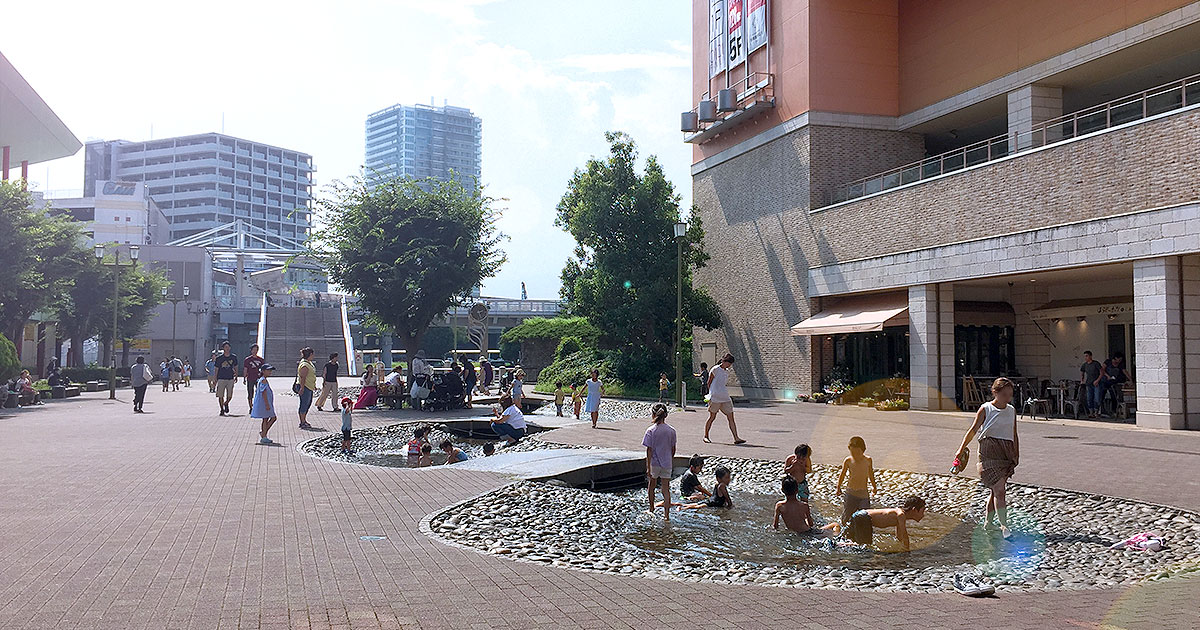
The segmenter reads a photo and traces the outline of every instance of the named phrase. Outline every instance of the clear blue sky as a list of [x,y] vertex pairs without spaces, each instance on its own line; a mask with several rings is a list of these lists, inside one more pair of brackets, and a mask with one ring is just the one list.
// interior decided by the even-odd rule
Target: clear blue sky
[[[678,131],[679,113],[690,106],[690,1],[678,0],[588,2],[583,0],[469,0],[298,2],[216,1],[201,3],[130,2],[118,5],[92,2],[18,2],[4,8],[5,29],[2,51],[80,139],[143,139],[221,130],[224,114],[224,132],[313,154],[318,187],[357,173],[363,161],[365,115],[392,104],[437,101],[470,108],[483,119],[483,179],[491,195],[508,199],[500,228],[512,238],[505,246],[510,262],[484,286],[487,294],[517,296],[524,280],[532,297],[557,297],[561,268],[574,242],[553,225],[554,209],[574,168],[605,152],[604,131],[624,130],[639,142],[642,155],[657,154],[687,206],[690,202],[690,151]],[[82,151],[75,157],[30,167],[36,190],[82,189]]]

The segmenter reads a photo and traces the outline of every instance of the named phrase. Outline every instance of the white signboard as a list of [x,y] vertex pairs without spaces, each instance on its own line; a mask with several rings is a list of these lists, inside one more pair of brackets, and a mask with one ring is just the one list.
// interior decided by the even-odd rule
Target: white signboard
[[753,52],[768,44],[769,35],[767,7],[768,0],[748,0],[748,9],[746,17],[746,47],[748,52]]
[[727,68],[732,69],[746,60],[747,49],[745,39],[744,18],[745,0],[726,0],[727,49],[729,62]]
[[725,71],[726,67],[726,60],[724,6],[726,0],[710,0],[709,37],[709,75],[710,79]]

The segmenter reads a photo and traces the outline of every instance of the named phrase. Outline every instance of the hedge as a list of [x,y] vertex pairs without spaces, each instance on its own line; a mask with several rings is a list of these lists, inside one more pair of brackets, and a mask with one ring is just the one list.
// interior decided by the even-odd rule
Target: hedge
[[586,345],[594,345],[600,335],[600,331],[584,317],[557,317],[555,318],[532,318],[524,320],[521,324],[505,331],[500,338],[502,342],[519,342],[529,339],[543,339],[560,340],[566,337],[577,337],[584,341]]
[[89,366],[87,367],[70,367],[62,368],[61,373],[64,380],[74,383],[85,383],[91,381],[102,381],[107,382],[109,378],[109,369],[102,367]]

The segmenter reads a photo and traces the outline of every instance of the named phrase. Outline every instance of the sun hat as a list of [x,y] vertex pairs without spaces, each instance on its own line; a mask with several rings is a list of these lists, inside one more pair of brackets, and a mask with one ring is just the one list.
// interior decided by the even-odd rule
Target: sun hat
[[259,369],[261,370],[259,371],[271,371],[275,370],[274,366],[268,363],[264,363]]
[[340,403],[343,404],[349,403],[353,402],[351,398],[347,396],[341,399]]

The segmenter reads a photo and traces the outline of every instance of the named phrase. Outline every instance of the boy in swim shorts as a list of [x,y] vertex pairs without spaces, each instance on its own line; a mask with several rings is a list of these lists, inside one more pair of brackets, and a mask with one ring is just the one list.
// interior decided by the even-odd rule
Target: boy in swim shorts
[[870,546],[873,541],[873,528],[878,527],[887,528],[896,527],[896,534],[905,551],[910,551],[910,544],[906,524],[907,520],[912,520],[918,522],[924,517],[926,505],[924,499],[916,496],[908,496],[901,507],[885,509],[859,509],[851,516],[849,525],[846,532],[853,541],[859,544]]

